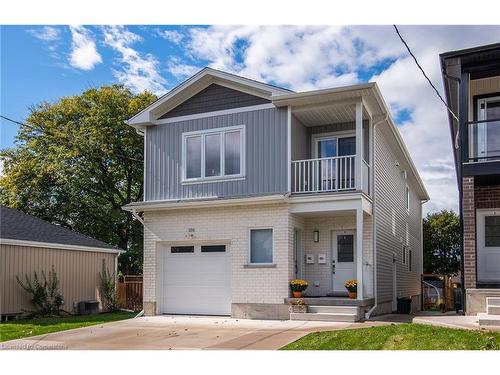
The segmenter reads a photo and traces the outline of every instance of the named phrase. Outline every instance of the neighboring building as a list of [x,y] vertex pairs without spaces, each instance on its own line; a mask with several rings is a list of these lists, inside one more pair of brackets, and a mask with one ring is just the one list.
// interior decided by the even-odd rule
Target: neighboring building
[[48,278],[49,271],[54,267],[60,283],[60,292],[63,296],[65,303],[62,308],[67,311],[73,311],[73,304],[83,300],[99,300],[98,288],[99,284],[99,272],[101,272],[103,259],[111,272],[116,271],[117,257],[122,250],[66,228],[53,224],[4,206],[0,206],[0,283],[1,287],[0,306],[0,317],[18,315],[22,309],[33,310],[28,294],[23,290],[16,280],[16,275],[25,283],[25,274],[33,280],[34,271],[41,277],[42,270]]
[[[378,313],[395,311],[397,297],[412,297],[415,309],[420,306],[422,261],[422,202],[428,200],[427,193],[378,88],[375,83],[298,93],[212,69],[205,68],[127,121],[145,138],[145,200],[124,207],[144,222],[144,306],[146,314],[216,314],[252,318],[290,318],[290,279],[305,278],[311,283],[305,294],[305,302],[309,305],[309,314],[291,315],[297,319],[335,319],[358,320],[365,312]],[[347,300],[344,284],[347,279],[358,279],[358,300]],[[332,314],[314,315],[320,311]]]
[[465,310],[468,315],[487,312],[487,298],[490,305],[489,311],[500,314],[500,43],[440,54],[445,90],[448,104],[459,119],[459,122],[450,114],[449,119],[459,191],[460,211],[463,228],[463,282],[466,300]]

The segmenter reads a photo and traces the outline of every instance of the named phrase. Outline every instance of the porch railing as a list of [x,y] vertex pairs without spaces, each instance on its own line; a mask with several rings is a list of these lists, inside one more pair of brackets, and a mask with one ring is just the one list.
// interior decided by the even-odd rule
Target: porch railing
[[292,161],[292,193],[308,193],[327,192],[349,190],[355,189],[355,155],[342,156]]
[[469,162],[481,162],[495,160],[500,160],[500,119],[491,120],[473,121],[468,123],[469,129]]

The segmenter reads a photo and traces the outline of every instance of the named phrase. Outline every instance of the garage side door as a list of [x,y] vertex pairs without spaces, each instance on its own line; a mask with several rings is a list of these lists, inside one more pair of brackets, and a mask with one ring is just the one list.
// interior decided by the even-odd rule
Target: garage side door
[[162,250],[162,257],[160,270],[162,283],[160,298],[160,313],[185,314],[230,315],[231,309],[231,294],[230,279],[231,273],[229,247],[224,245],[211,246],[181,246],[167,247]]

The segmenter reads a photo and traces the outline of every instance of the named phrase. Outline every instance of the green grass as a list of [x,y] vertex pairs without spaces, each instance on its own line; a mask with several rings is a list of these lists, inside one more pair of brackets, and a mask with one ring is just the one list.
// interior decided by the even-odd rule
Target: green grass
[[500,350],[500,332],[472,331],[468,330],[436,327],[420,324],[391,324],[393,325],[365,328],[311,333],[296,341],[285,346],[282,350]]
[[136,314],[125,312],[104,313],[92,315],[45,318],[22,320],[16,320],[0,323],[0,342],[32,336],[44,334],[71,329],[89,326],[131,318]]

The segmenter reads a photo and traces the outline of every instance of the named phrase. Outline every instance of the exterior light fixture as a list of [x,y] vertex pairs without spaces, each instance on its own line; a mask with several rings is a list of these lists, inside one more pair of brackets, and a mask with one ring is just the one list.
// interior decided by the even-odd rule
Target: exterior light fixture
[[319,242],[319,232],[318,230],[314,230],[313,235],[313,241],[315,242]]

